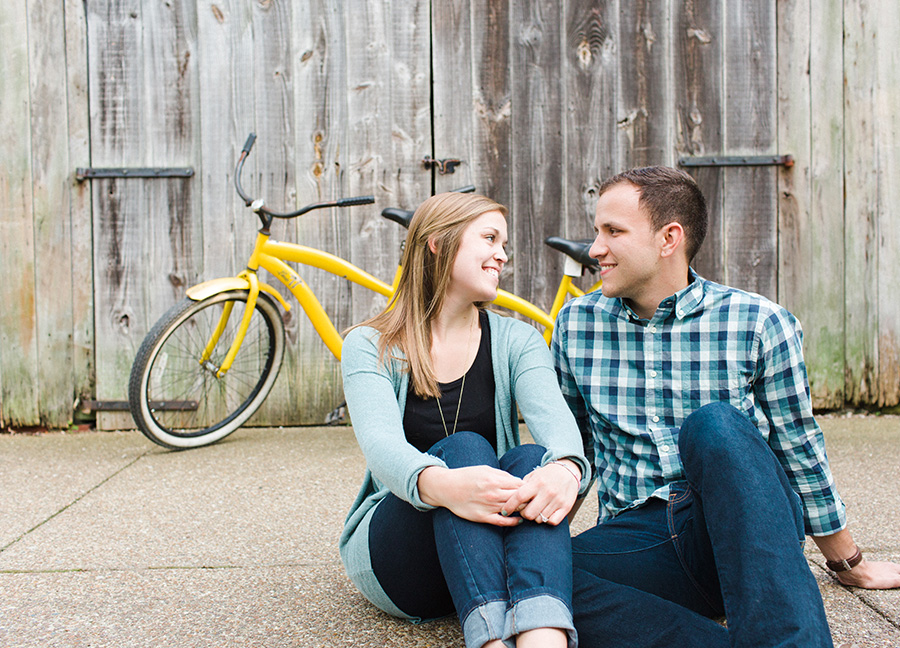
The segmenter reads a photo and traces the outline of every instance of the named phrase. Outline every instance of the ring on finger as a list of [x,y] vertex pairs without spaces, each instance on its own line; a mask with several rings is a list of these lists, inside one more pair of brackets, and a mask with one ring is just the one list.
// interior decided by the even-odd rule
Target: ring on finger
[[541,512],[540,517],[542,523],[547,523],[549,520],[549,518],[542,513]]

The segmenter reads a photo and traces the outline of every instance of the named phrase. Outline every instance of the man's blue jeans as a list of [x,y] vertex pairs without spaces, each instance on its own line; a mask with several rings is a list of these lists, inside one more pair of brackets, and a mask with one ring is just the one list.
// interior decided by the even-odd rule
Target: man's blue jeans
[[[463,520],[444,508],[422,513],[391,494],[379,504],[370,524],[369,541],[373,569],[384,591],[398,607],[410,616],[432,618],[458,611],[468,648],[478,648],[491,639],[508,639],[528,630],[543,627],[562,628],[570,634],[570,645],[574,645],[571,598],[572,578],[571,541],[567,522],[554,526],[527,521],[515,527],[502,527]],[[457,432],[434,445],[428,452],[442,459],[451,468],[486,465],[523,477],[540,465],[545,449],[536,445],[523,445],[508,451],[499,461],[491,445],[482,436],[469,432]],[[448,589],[454,606],[448,609],[446,593]]]
[[[718,648],[742,646],[816,648],[833,646],[818,587],[802,551],[804,533],[801,506],[772,450],[749,419],[729,405],[720,403],[703,407],[685,420],[678,442],[687,481],[675,483],[668,501],[654,500],[619,515],[573,538],[575,624],[582,647],[613,647]],[[727,628],[708,618],[726,615]]]

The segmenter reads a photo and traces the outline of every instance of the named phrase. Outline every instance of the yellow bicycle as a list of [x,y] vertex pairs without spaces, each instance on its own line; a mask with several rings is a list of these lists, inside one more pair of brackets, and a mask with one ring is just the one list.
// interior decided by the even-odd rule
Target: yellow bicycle
[[[398,269],[391,283],[384,282],[343,259],[319,249],[270,239],[270,226],[275,218],[293,218],[316,209],[370,204],[374,202],[372,195],[311,204],[290,213],[273,212],[246,194],[240,180],[243,165],[255,141],[255,134],[249,135],[235,167],[235,189],[244,202],[263,222],[245,270],[235,276],[210,280],[188,288],[186,297],[164,314],[143,340],[132,366],[128,391],[130,412],[141,431],[153,442],[169,448],[193,448],[217,442],[244,424],[266,399],[279,373],[285,350],[285,329],[278,303],[286,312],[291,307],[273,286],[260,280],[257,272],[261,267],[281,282],[296,298],[329,350],[340,360],[342,338],[309,285],[286,262],[319,268],[391,299],[403,268]],[[564,272],[550,313],[502,289],[494,303],[522,315],[545,327],[544,336],[549,343],[555,317],[567,297],[585,294],[571,281],[587,268],[593,272],[597,263],[586,254],[590,241],[574,241],[552,236],[546,244],[567,254]],[[381,214],[407,227],[413,212],[388,208]]]

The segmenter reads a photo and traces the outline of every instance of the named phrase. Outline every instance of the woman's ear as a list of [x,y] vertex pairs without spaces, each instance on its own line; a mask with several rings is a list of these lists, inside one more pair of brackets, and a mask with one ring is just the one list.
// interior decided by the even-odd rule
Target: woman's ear
[[428,242],[428,247],[430,251],[434,254],[437,254],[437,245],[436,241],[434,237],[429,237]]

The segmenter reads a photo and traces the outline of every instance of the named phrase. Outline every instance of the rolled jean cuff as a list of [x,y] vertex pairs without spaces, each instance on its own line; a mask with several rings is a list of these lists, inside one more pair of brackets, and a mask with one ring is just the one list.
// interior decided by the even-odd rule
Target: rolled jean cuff
[[489,641],[502,638],[506,622],[507,604],[506,600],[494,600],[482,604],[472,609],[463,622],[462,627],[466,648],[480,648]]
[[568,648],[577,648],[577,634],[574,628],[572,610],[559,598],[551,594],[541,593],[518,600],[506,613],[506,620],[502,637],[504,644],[512,648],[516,647],[514,637],[524,632],[540,628],[557,628],[566,632]]

